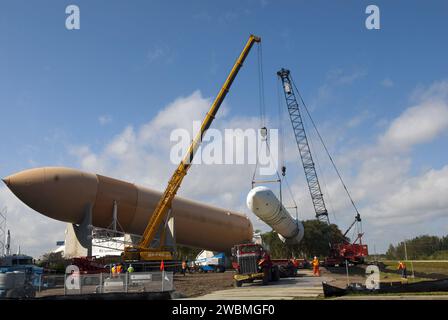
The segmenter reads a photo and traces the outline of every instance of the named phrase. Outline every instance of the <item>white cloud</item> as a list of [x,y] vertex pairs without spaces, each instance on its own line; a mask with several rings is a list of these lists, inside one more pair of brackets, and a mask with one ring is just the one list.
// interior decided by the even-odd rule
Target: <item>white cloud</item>
[[[165,186],[176,165],[170,162],[169,152],[174,143],[169,140],[171,131],[180,128],[186,129],[191,134],[193,130],[193,121],[202,121],[211,104],[211,99],[203,97],[199,91],[195,91],[190,96],[178,98],[164,108],[150,121],[137,128],[129,126],[116,136],[99,152],[92,152],[88,146],[75,146],[70,149],[70,153],[78,159],[80,165],[83,169],[108,175],[162,190]],[[180,190],[179,194],[208,202],[220,206],[232,209],[244,209],[245,196],[249,190],[254,166],[245,164],[246,165],[193,165]],[[255,117],[239,117],[227,118],[228,108],[223,104],[212,127],[224,132],[225,128],[236,129],[259,128],[259,119]]]
[[[371,222],[375,225],[387,225],[393,223],[400,225],[420,223],[423,225],[429,221],[439,218],[448,218],[448,164],[439,170],[432,169],[421,175],[401,180],[395,191],[385,195],[381,202],[372,204],[365,208],[365,215],[370,218],[376,218]],[[424,229],[420,231],[424,233]]]
[[368,119],[372,117],[372,115],[366,110],[365,110],[353,117],[347,122],[347,127],[352,128],[358,127],[361,124]]
[[[445,164],[441,169],[431,168],[426,163],[424,173],[414,173],[412,151],[421,145],[428,143],[448,132],[448,82],[438,82],[426,88],[421,87],[411,97],[411,105],[394,119],[383,121],[383,131],[372,144],[359,143],[356,148],[347,148],[339,146],[333,156],[364,219],[364,230],[372,251],[374,243],[379,252],[386,250],[390,242],[402,241],[404,237],[411,237],[422,234],[442,234],[447,232],[446,223],[448,216],[448,159],[445,159]],[[330,220],[337,222],[341,229],[348,227],[354,216],[354,211],[335,173],[325,170],[326,184],[322,183],[324,176],[319,176],[330,215]],[[311,218],[313,209],[304,177],[299,175],[293,182],[293,191],[297,198],[303,216]],[[331,168],[331,164],[324,154],[320,154],[320,168]],[[348,121],[347,126],[359,124],[360,120],[356,117]],[[296,156],[287,157],[287,161],[300,160],[295,147]],[[341,128],[331,129],[327,132],[334,132]]]
[[135,144],[136,138],[133,128],[134,127],[128,126],[120,135],[116,136],[114,140],[106,146],[106,152],[112,155],[118,156],[122,156],[132,151],[133,150],[130,150],[133,144]]
[[[439,231],[448,215],[448,162],[440,169],[428,168],[421,174],[411,174],[412,161],[411,152],[421,144],[428,143],[448,132],[448,87],[447,82],[438,82],[426,88],[422,88],[412,95],[412,106],[404,111],[387,126],[374,145],[364,145],[345,155],[344,166],[352,168],[357,168],[354,175],[350,175],[346,178],[356,200],[361,206],[361,213],[369,227],[370,239],[380,243],[386,241],[400,241],[405,237],[411,237],[416,235],[429,233],[428,228]],[[345,197],[341,188],[336,188],[331,198],[338,198]],[[344,212],[344,207],[338,207],[338,211]],[[383,243],[383,250],[387,244]]]
[[380,138],[380,143],[384,148],[407,149],[417,144],[429,142],[440,134],[448,129],[448,82],[435,84],[422,93],[418,99],[418,104],[407,109],[398,117],[392,122],[386,132]]
[[211,103],[211,99],[202,98],[201,92],[197,90],[187,97],[180,97],[161,110],[152,121],[142,127],[140,134],[140,138],[144,140],[149,139],[161,130],[170,130],[178,128],[192,129],[192,121],[201,121],[204,117],[209,108]]
[[105,125],[111,123],[112,121],[112,117],[109,115],[102,115],[100,116],[99,116],[98,120],[101,125]]

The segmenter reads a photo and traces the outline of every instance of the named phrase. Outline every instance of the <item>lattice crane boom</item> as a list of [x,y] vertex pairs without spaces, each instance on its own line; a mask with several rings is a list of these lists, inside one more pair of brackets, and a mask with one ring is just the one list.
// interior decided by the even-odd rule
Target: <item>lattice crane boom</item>
[[296,98],[291,81],[290,75],[290,71],[282,68],[277,74],[281,78],[284,93],[289,114],[296,141],[301,158],[306,178],[317,219],[330,224],[328,214],[315,167],[315,164],[311,153],[300,110],[299,100]]

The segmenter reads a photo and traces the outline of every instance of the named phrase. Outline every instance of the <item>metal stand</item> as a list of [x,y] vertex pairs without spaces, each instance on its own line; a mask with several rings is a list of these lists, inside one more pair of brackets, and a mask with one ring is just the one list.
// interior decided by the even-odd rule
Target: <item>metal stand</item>
[[65,240],[65,249],[64,256],[67,258],[81,256],[92,256],[92,240],[91,236],[92,222],[92,204],[87,204],[85,210],[85,214],[82,222],[78,225],[69,223],[67,224]]
[[112,214],[112,221],[110,225],[106,228],[96,227],[92,227],[92,232],[91,236],[93,240],[93,246],[102,248],[115,250],[119,251],[123,251],[125,246],[130,246],[141,237],[138,235],[125,233],[118,219],[118,202],[114,199]]
[[5,255],[9,255],[9,248],[7,248],[8,244],[7,241],[6,212],[6,207],[1,210],[0,211],[0,256]]
[[[114,201],[111,224],[107,228],[91,227],[91,239],[93,239],[93,246],[108,249],[123,251],[125,247],[134,245],[140,241],[141,235],[125,233],[118,219],[118,205],[117,201]],[[151,244],[150,248],[168,248],[169,251],[174,252],[176,248],[175,234],[174,229],[174,218],[171,214],[171,209],[164,221],[164,222],[160,227],[155,238]]]

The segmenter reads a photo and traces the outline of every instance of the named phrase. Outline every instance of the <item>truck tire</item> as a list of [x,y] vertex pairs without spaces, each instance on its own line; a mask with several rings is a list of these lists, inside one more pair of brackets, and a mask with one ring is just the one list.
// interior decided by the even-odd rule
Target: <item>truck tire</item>
[[265,285],[267,285],[269,282],[271,277],[271,273],[269,268],[265,268],[263,274],[262,284]]
[[221,266],[217,266],[215,270],[215,272],[220,273],[226,272],[225,271],[225,267]]
[[237,287],[241,287],[242,285],[242,281],[234,280],[234,286]]
[[274,266],[271,271],[272,273],[272,281],[275,281],[273,282],[279,281],[280,277],[280,271],[278,267],[279,266]]

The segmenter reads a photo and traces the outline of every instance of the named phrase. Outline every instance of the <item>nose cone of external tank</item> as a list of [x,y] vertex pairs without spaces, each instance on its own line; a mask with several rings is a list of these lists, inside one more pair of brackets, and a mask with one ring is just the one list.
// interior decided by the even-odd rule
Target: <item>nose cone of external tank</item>
[[11,191],[23,202],[28,206],[42,214],[54,219],[74,223],[80,223],[83,217],[84,207],[90,203],[94,203],[97,189],[97,180],[96,175],[86,173],[72,169],[60,167],[41,167],[22,171],[14,174],[2,179]]
[[271,213],[275,210],[279,203],[277,199],[273,193],[270,189],[264,186],[259,186],[254,188],[248,193],[246,203],[247,201],[247,207],[259,217],[261,218]]
[[25,203],[31,207],[39,207],[38,203],[42,197],[38,190],[42,190],[44,181],[44,168],[37,168],[19,172],[9,176],[3,179],[8,188],[20,199]]

